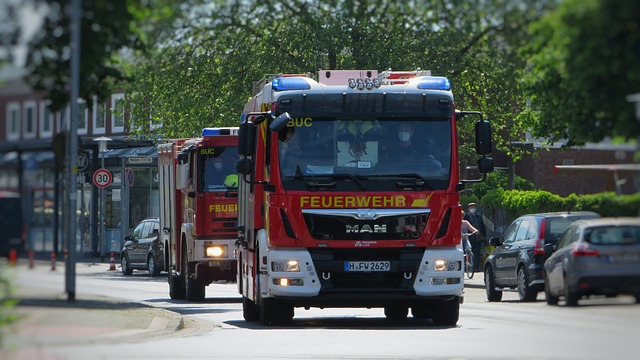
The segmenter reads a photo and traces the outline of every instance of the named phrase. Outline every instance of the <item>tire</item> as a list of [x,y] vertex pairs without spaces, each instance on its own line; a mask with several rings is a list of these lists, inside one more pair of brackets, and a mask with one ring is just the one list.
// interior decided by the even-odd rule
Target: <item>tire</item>
[[489,265],[485,270],[485,279],[484,277],[486,294],[488,302],[498,302],[502,300],[502,291],[495,290],[496,287],[495,280],[492,268]]
[[565,305],[569,307],[574,307],[578,305],[578,301],[580,297],[577,293],[570,290],[568,283],[565,275],[564,283],[565,287],[564,288]]
[[387,306],[385,307],[384,308],[384,313],[387,320],[396,322],[399,321],[405,321],[408,315],[408,309],[407,307],[399,306]]
[[130,266],[129,260],[127,255],[126,254],[122,254],[121,259],[121,268],[123,275],[132,275],[133,271],[133,270]]
[[243,318],[247,321],[256,321],[260,320],[260,315],[259,310],[255,302],[243,296],[242,301],[243,301],[242,306],[243,304]]
[[170,298],[176,300],[183,300],[186,298],[185,287],[181,277],[177,275],[173,270],[169,270],[168,280],[169,284],[169,290]]
[[454,299],[448,300],[436,305],[433,311],[432,320],[436,326],[455,326],[459,319],[460,297],[455,297]]
[[640,303],[640,294],[636,294],[635,297],[636,303]]
[[281,325],[285,324],[289,322],[293,319],[294,315],[294,310],[293,306],[282,303],[275,299],[271,298],[264,298],[261,302],[259,310],[260,321],[265,325]]
[[182,268],[181,275],[184,286],[186,298],[188,301],[197,302],[202,302],[205,298],[205,286],[199,281],[191,276],[189,272],[189,266],[186,251],[182,251]]
[[149,254],[147,260],[147,265],[149,273],[152,277],[158,276],[160,274],[161,270],[157,265],[155,258],[153,254]]
[[465,265],[465,272],[468,278],[468,279],[472,279],[474,275],[474,265],[475,267],[474,261],[474,257],[473,255],[470,251],[465,257],[466,260]]
[[521,301],[526,302],[531,302],[536,300],[537,296],[537,290],[531,288],[528,284],[528,276],[524,267],[522,266],[518,268],[517,284],[517,288],[519,297]]
[[559,297],[557,296],[552,295],[551,292],[547,274],[545,272],[545,293],[546,301],[548,305],[557,305],[559,301]]
[[430,307],[424,306],[420,306],[422,307],[412,307],[411,309],[411,313],[413,317],[413,318],[421,320],[431,318],[432,311]]

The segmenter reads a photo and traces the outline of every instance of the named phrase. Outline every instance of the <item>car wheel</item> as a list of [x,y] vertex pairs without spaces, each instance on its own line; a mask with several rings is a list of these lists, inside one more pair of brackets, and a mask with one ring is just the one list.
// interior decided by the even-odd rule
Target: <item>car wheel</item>
[[565,275],[564,283],[565,287],[564,285],[565,295],[564,293],[565,301],[565,305],[570,307],[574,307],[578,305],[578,301],[580,297],[576,292],[571,291],[567,281],[566,276]]
[[133,269],[130,267],[129,262],[128,256],[126,254],[122,254],[121,257],[121,268],[123,275],[132,275]]
[[559,297],[551,294],[550,286],[548,281],[548,277],[546,273],[545,274],[545,295],[547,303],[547,304],[552,305],[557,305],[559,301]]
[[525,269],[522,265],[521,267],[519,267],[517,280],[518,282],[517,287],[520,300],[526,302],[531,302],[536,300],[537,295],[537,291],[531,288],[528,284],[528,277]]
[[484,277],[487,300],[490,302],[498,302],[502,300],[502,292],[496,290],[495,280],[492,268],[489,265],[485,270],[485,277]]
[[155,258],[153,254],[149,254],[147,260],[147,265],[149,273],[152,276],[158,276],[160,273],[160,269],[157,265]]

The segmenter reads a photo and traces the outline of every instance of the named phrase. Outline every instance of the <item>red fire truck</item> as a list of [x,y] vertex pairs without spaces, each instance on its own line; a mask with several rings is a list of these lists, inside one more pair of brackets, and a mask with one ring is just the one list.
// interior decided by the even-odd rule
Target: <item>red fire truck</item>
[[479,172],[485,174],[493,170],[490,124],[478,112],[456,112],[449,80],[423,71],[332,70],[320,72],[316,80],[308,75],[274,75],[253,88],[258,90],[245,106],[239,133],[239,179],[238,250],[238,288],[243,297],[243,315],[246,320],[274,324],[293,319],[295,307],[380,307],[391,321],[406,319],[410,308],[413,318],[430,319],[437,325],[451,326],[457,324],[463,293],[463,254],[461,250],[461,208],[458,195],[466,183],[485,179],[459,180],[457,123],[462,117],[476,117],[476,152],[482,156],[478,161]]
[[222,280],[235,281],[237,265],[233,252],[237,235],[237,191],[238,179],[235,168],[237,160],[238,128],[205,128],[199,138],[171,140],[158,146],[160,209],[160,226],[165,252],[165,266],[169,273],[168,279],[171,298],[201,301],[205,298],[205,287],[214,281]]

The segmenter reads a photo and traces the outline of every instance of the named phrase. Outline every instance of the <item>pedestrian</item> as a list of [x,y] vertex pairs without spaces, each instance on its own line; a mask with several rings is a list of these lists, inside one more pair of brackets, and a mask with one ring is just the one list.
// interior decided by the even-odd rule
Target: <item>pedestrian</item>
[[481,258],[482,250],[486,233],[486,229],[483,220],[482,216],[477,211],[477,204],[472,202],[468,204],[467,208],[468,210],[464,217],[464,220],[467,220],[474,228],[478,229],[478,233],[469,236],[469,240],[471,244],[473,253],[476,260],[475,265],[477,271],[481,271]]

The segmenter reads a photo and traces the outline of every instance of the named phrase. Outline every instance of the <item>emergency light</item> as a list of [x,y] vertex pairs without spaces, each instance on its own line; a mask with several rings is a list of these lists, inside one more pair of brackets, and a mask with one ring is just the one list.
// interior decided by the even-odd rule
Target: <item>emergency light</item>
[[202,137],[208,136],[229,135],[237,135],[238,133],[238,128],[204,128],[202,131]]
[[440,90],[451,90],[451,85],[448,79],[444,77],[423,77],[418,84],[417,89]]
[[289,77],[287,78],[283,77],[273,79],[272,84],[272,89],[276,91],[302,90],[309,90],[311,87],[309,83],[305,79],[301,78]]

